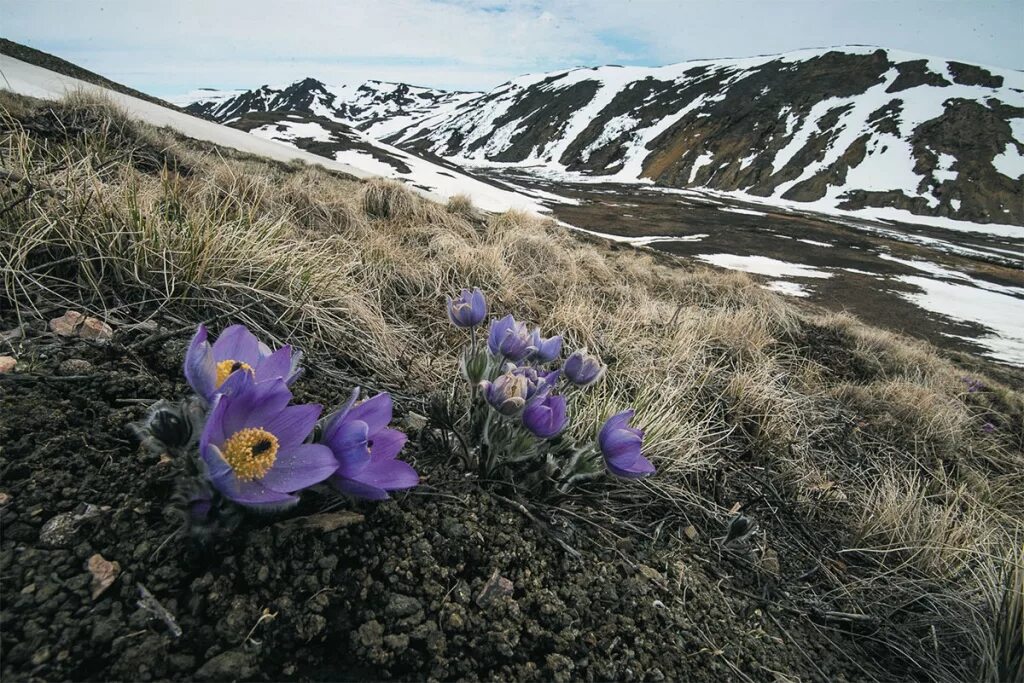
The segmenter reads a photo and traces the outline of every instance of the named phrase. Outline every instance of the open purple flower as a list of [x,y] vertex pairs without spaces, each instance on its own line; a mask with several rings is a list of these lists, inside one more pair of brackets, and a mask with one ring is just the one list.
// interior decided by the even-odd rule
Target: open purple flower
[[319,404],[289,405],[292,395],[281,378],[257,383],[250,372],[234,373],[225,383],[225,392],[218,396],[202,433],[199,448],[209,482],[226,498],[244,507],[273,509],[298,501],[295,492],[325,480],[339,468],[330,448],[320,445],[303,443],[311,432],[321,412]]
[[602,427],[599,434],[598,442],[607,467],[612,474],[626,478],[640,478],[654,473],[656,468],[641,454],[643,431],[628,425],[635,412],[630,409],[619,413],[609,418]]
[[330,448],[338,468],[328,482],[340,491],[355,497],[370,500],[381,500],[389,498],[388,491],[410,488],[419,484],[419,476],[410,465],[395,458],[408,439],[404,433],[387,427],[392,418],[392,401],[389,393],[381,393],[361,403],[355,403],[360,390],[355,389],[346,405],[328,420],[320,441]]
[[534,353],[532,359],[540,363],[548,363],[553,361],[561,355],[562,339],[561,335],[556,335],[546,339],[542,338],[540,333],[540,329],[536,327],[531,334],[530,340],[530,344],[537,349]]
[[492,320],[489,328],[488,347],[493,356],[502,356],[514,362],[524,360],[536,351],[536,347],[531,344],[531,337],[527,330],[525,323],[516,321],[511,314],[499,320]]
[[187,351],[184,366],[184,373],[189,384],[197,393],[208,401],[212,401],[228,377],[240,371],[251,374],[257,382],[281,378],[289,385],[302,373],[298,365],[302,356],[301,352],[293,352],[288,344],[273,352],[242,325],[234,325],[226,328],[212,345],[207,340],[208,333],[205,325],[199,325]]
[[601,378],[605,371],[605,367],[597,356],[588,353],[586,348],[571,353],[563,367],[564,374],[573,384],[583,387],[593,384]]
[[545,392],[544,396],[530,404],[523,410],[522,421],[525,428],[538,438],[547,439],[553,438],[562,432],[568,424],[566,397],[559,395],[555,395]]
[[533,366],[517,367],[507,364],[505,373],[497,377],[493,382],[484,381],[479,384],[485,400],[496,410],[503,415],[508,416],[518,415],[528,405],[537,399],[542,398],[542,393],[552,386],[558,375],[558,371],[547,373],[539,373]]
[[468,289],[462,289],[460,296],[454,299],[447,297],[447,312],[452,323],[459,327],[474,327],[482,322],[487,314],[487,307],[485,299],[482,293],[478,288],[474,288],[471,293]]

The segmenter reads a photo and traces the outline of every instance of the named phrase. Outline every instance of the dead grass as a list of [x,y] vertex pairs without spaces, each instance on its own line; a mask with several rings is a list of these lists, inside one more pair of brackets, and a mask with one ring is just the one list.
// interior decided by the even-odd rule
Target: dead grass
[[[0,99],[0,159],[8,180],[0,185],[0,304],[26,316],[41,305],[66,305],[124,321],[166,313],[191,321],[221,316],[256,327],[272,339],[296,343],[324,362],[337,363],[380,386],[422,399],[455,376],[455,351],[464,339],[442,315],[444,296],[466,285],[484,289],[494,313],[510,312],[565,334],[569,347],[586,345],[609,363],[608,379],[579,401],[573,429],[589,434],[607,414],[633,405],[660,475],[646,484],[654,499],[632,504],[637,523],[663,524],[687,505],[719,523],[730,501],[716,502],[693,486],[715,472],[756,466],[781,481],[799,503],[809,491],[823,492],[807,516],[832,523],[824,546],[840,545],[871,560],[872,579],[845,586],[826,599],[858,600],[865,611],[887,609],[877,596],[938,594],[942,599],[914,601],[917,617],[900,649],[930,677],[968,675],[973,662],[957,663],[960,650],[940,651],[918,632],[957,622],[951,638],[993,640],[978,596],[984,574],[1024,536],[1024,466],[1018,430],[1024,405],[1019,394],[989,380],[984,400],[966,395],[960,372],[931,348],[866,326],[850,317],[807,312],[741,274],[670,266],[639,250],[611,250],[580,240],[552,222],[516,212],[482,216],[462,197],[437,206],[394,181],[355,182],[314,167],[287,167],[204,150],[130,119],[106,102],[76,95],[53,107],[56,114],[4,94]],[[827,354],[810,354],[815,329],[831,333]],[[823,550],[804,541],[799,547],[812,563]],[[981,426],[994,419],[1001,430],[986,434]]]

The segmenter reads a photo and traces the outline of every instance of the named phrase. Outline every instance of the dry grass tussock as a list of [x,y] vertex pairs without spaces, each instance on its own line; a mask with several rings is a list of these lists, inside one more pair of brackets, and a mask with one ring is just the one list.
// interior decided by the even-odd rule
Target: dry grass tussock
[[[274,164],[192,144],[129,119],[105,102],[77,95],[49,106],[3,94],[0,104],[0,160],[5,180],[0,186],[0,305],[27,314],[35,307],[66,304],[124,321],[167,313],[181,320],[244,321],[279,342],[290,341],[376,386],[420,400],[454,376],[460,335],[443,316],[444,296],[468,285],[485,290],[493,313],[509,312],[565,334],[569,348],[585,345],[609,362],[607,381],[582,399],[575,429],[587,433],[612,411],[633,405],[660,475],[647,483],[657,499],[640,513],[663,520],[686,503],[720,523],[731,500],[706,499],[692,484],[716,470],[765,466],[793,487],[841,490],[841,502],[819,500],[808,516],[827,520],[849,536],[838,540],[879,564],[875,582],[914,594],[927,579],[936,617],[982,624],[985,579],[1024,535],[1024,466],[1020,394],[987,379],[984,395],[968,394],[958,369],[928,346],[865,326],[848,316],[815,314],[765,290],[746,275],[673,265],[653,254],[585,242],[554,223],[516,212],[481,217],[463,197],[438,206],[392,181],[359,182],[315,168]],[[962,651],[940,652],[911,643],[915,661],[956,659]]]

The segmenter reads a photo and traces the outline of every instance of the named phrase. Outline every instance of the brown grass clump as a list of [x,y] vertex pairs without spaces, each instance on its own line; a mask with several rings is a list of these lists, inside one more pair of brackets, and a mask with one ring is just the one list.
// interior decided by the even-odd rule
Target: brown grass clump
[[123,321],[167,314],[180,321],[246,322],[272,340],[300,345],[327,373],[337,369],[407,398],[405,409],[422,409],[431,393],[453,381],[462,335],[444,319],[443,297],[467,285],[484,289],[493,313],[509,312],[564,335],[570,348],[586,345],[610,366],[606,380],[576,401],[573,430],[588,435],[611,413],[632,405],[659,475],[632,489],[608,488],[603,520],[655,542],[697,521],[710,533],[725,522],[733,502],[744,502],[765,522],[760,542],[778,550],[796,576],[811,567],[858,565],[825,573],[820,583],[788,581],[785,591],[841,613],[861,613],[891,625],[872,634],[873,642],[922,677],[972,677],[978,642],[994,644],[1017,627],[1005,616],[993,637],[989,608],[978,603],[988,577],[1024,534],[1024,457],[1021,444],[1024,404],[1019,393],[985,377],[986,391],[968,395],[958,369],[929,346],[865,326],[849,316],[807,311],[739,273],[722,273],[628,249],[611,250],[583,241],[552,221],[517,212],[483,216],[461,197],[438,206],[392,180],[357,182],[314,167],[274,164],[186,142],[130,119],[107,103],[77,96],[49,108],[4,95],[0,97],[0,160],[6,181],[0,184],[0,308],[28,316],[34,308],[66,305]]

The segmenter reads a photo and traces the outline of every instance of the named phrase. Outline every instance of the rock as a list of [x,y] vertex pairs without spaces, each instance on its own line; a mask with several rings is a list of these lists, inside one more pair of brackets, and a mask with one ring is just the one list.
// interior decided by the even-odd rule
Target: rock
[[196,672],[196,677],[201,680],[246,680],[252,678],[257,670],[255,656],[239,650],[228,650],[206,661]]
[[91,596],[95,600],[107,590],[119,576],[121,571],[120,565],[117,561],[109,562],[98,553],[91,556],[87,562],[87,568],[92,575],[91,588]]
[[326,533],[345,527],[364,522],[364,515],[357,513],[344,511],[342,512],[317,514],[285,520],[276,524],[277,528],[296,529],[316,529]]
[[72,358],[64,361],[58,365],[57,374],[63,376],[85,375],[92,372],[93,366],[90,362],[83,359]]
[[414,412],[409,412],[399,421],[403,429],[408,432],[417,432],[423,430],[428,425],[428,419],[424,416]]
[[385,614],[389,617],[398,619],[411,616],[422,610],[422,605],[418,599],[408,596],[396,594],[391,597],[385,609]]
[[693,525],[687,525],[683,530],[684,535],[688,540],[692,542],[697,540],[698,536],[698,532]]
[[499,570],[495,569],[492,575],[487,582],[476,599],[477,606],[484,607],[500,597],[507,596],[512,594],[514,587],[513,582],[506,578],[500,575]]
[[780,566],[778,554],[775,550],[769,548],[765,551],[760,560],[760,568],[766,573],[772,576],[779,576],[780,572]]
[[108,324],[94,317],[88,317],[77,311],[67,310],[63,316],[49,320],[49,328],[54,334],[64,337],[72,337],[77,336],[84,339],[100,342],[108,342],[113,336],[113,330]]
[[113,336],[113,329],[106,323],[96,318],[90,317],[86,317],[77,334],[81,338],[101,342],[107,342],[111,340]]
[[84,323],[85,316],[77,311],[67,310],[64,315],[58,318],[51,319],[49,322],[49,328],[55,335],[66,337],[72,337],[77,335],[79,327]]
[[78,516],[73,513],[63,513],[55,516],[47,521],[40,530],[39,537],[41,545],[48,548],[63,548],[70,547],[74,543],[78,529]]
[[15,358],[11,356],[0,356],[0,374],[3,374],[11,372],[15,369],[17,362]]
[[0,507],[4,507],[10,503],[12,499],[11,495],[5,492],[0,491]]
[[639,572],[646,578],[651,581],[660,585],[665,585],[666,583],[665,577],[657,570],[645,564],[639,564],[638,567]]

